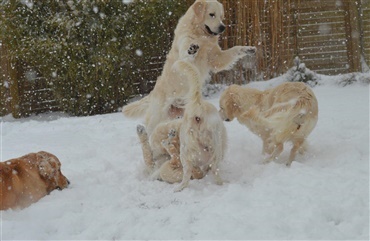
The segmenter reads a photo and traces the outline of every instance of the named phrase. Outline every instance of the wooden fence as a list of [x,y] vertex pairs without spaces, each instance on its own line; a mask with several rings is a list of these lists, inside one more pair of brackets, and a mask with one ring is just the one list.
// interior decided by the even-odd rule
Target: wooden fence
[[[242,84],[254,80],[268,79],[280,75],[293,65],[293,60],[297,55],[308,68],[321,74],[333,75],[354,72],[361,72],[364,63],[370,64],[370,0],[233,0],[219,0],[225,6],[225,23],[228,27],[220,41],[220,45],[225,49],[237,45],[254,45],[259,50],[254,63],[240,61],[233,70],[224,72],[213,76],[213,81],[217,83],[235,83]],[[7,79],[24,78],[25,73],[18,73],[23,69],[10,65],[10,58],[0,40],[0,78],[1,82],[0,109],[0,115],[9,114],[16,104],[20,112],[26,110],[30,113],[35,113],[58,109],[58,105],[54,101],[52,89],[44,78],[38,78],[18,84],[8,83]],[[154,72],[154,76],[160,75],[165,56],[153,56],[153,64],[145,71]],[[186,0],[189,7],[195,0]],[[150,83],[155,83],[155,79],[146,81]],[[143,81],[138,80],[138,86]],[[13,74],[12,78],[7,77]],[[19,99],[14,98],[19,95]]]
[[11,61],[10,62],[11,57],[8,53],[6,46],[1,44],[0,47],[0,79],[2,83],[0,85],[0,116],[7,114],[12,113],[14,117],[20,117],[32,114],[36,114],[51,111],[56,111],[60,110],[58,103],[55,99],[54,92],[52,88],[45,77],[38,77],[41,75],[31,68],[24,68],[26,67],[19,64],[13,65]]
[[[362,71],[361,58],[370,64],[370,0],[269,0],[265,1],[249,0],[223,0],[226,13],[227,32],[221,41],[221,45],[226,48],[236,45],[257,45],[258,51],[256,62],[256,77],[260,79],[268,79],[283,73],[293,65],[292,61],[296,55],[305,63],[307,67],[321,74],[334,75]],[[236,68],[241,83],[250,81],[241,62]],[[222,81],[225,76],[219,74],[218,81]],[[235,73],[228,73],[229,77]]]

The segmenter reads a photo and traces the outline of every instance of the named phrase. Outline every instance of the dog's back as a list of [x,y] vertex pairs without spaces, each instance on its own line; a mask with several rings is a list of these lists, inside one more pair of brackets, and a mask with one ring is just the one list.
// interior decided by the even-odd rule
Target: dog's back
[[5,210],[11,208],[24,208],[37,201],[56,188],[62,189],[68,186],[69,182],[60,172],[60,165],[52,168],[49,162],[59,162],[59,160],[52,154],[45,152],[41,152],[37,153],[33,153],[17,158],[0,163],[0,185],[1,189],[0,196],[0,210]]
[[33,202],[37,201],[41,198],[46,195],[46,185],[41,179],[37,172],[36,175],[33,170],[37,168],[36,166],[32,164],[32,160],[34,155],[32,157],[25,159],[20,158],[18,159],[13,159],[1,164],[0,166],[1,186],[1,192],[0,196],[1,204],[1,210],[17,207],[23,208]]
[[318,115],[318,103],[314,94],[310,88],[303,83],[287,82],[275,88],[270,94],[270,99],[273,104],[270,109],[266,110],[262,115],[268,119],[268,126],[273,130],[272,134],[275,138],[277,142],[283,142],[295,139],[296,138],[306,138],[311,132],[317,123]]

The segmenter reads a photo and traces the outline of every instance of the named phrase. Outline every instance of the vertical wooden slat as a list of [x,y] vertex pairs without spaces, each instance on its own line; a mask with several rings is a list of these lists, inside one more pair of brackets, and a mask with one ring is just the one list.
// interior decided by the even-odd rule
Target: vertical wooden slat
[[2,104],[0,105],[2,115],[12,113],[13,117],[17,118],[21,117],[20,105],[20,101],[19,88],[17,70],[15,64],[11,60],[6,43],[2,42],[1,51],[1,81],[2,79],[1,92],[2,92],[0,96]]
[[21,108],[20,96],[18,78],[18,71],[17,67],[15,63],[13,63],[9,60],[8,68],[7,71],[9,79],[9,84],[11,99],[11,106],[12,114],[14,118],[20,118],[21,116],[21,111],[20,106]]
[[359,26],[360,17],[358,14],[359,0],[351,1],[353,0],[347,0],[344,4],[345,9],[346,13],[345,16],[345,20],[347,44],[347,51],[349,67],[349,72],[354,72],[361,71],[361,54],[360,35],[361,31],[360,30],[360,24]]
[[9,100],[9,92],[7,79],[8,79],[7,67],[8,63],[7,64],[8,57],[6,53],[6,47],[3,43],[0,47],[0,82],[1,80],[0,87],[0,115],[2,116],[10,113],[10,104],[8,100]]

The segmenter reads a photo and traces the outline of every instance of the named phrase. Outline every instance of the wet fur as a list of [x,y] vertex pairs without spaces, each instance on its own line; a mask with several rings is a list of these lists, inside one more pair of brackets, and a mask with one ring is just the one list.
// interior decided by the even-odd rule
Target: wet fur
[[222,119],[230,121],[236,118],[241,124],[245,125],[255,134],[261,137],[263,144],[263,154],[268,154],[268,157],[263,161],[268,162],[277,159],[283,150],[283,144],[288,141],[293,143],[289,158],[285,165],[290,166],[296,155],[297,151],[303,152],[305,140],[315,127],[318,119],[318,103],[314,94],[310,88],[303,83],[287,82],[273,88],[263,91],[247,87],[242,87],[237,85],[233,85],[227,88],[222,94],[220,98],[220,114]]
[[67,179],[61,172],[60,168],[61,164],[57,157],[49,153],[41,151],[41,152],[28,154],[19,158],[13,159],[0,163],[0,184],[1,188],[0,197],[0,210],[13,209],[19,208],[22,209],[36,202],[56,189],[64,189],[69,185],[69,181]]

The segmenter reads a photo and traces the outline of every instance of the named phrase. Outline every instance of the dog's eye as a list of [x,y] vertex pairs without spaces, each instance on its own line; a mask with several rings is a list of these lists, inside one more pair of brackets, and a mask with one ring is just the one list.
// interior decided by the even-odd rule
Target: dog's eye
[[215,18],[215,14],[214,13],[210,13],[209,16],[213,18]]
[[199,122],[200,124],[201,118],[197,116],[196,118],[195,116],[195,120],[198,124]]

